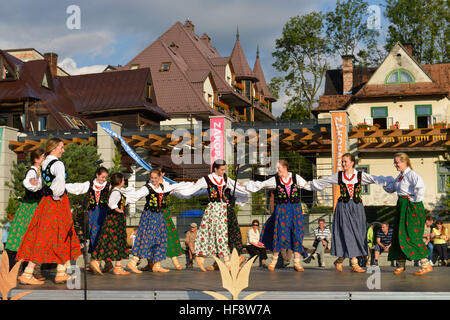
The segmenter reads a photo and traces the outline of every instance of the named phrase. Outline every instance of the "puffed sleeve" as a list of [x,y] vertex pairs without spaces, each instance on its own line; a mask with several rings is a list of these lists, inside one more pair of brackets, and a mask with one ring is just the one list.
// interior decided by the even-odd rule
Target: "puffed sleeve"
[[184,184],[177,187],[173,194],[174,195],[180,198],[184,198],[185,199],[189,198],[193,196],[199,192],[203,189],[207,188],[207,184],[206,181],[204,177],[202,177],[196,182],[195,183],[189,182],[184,183]]
[[[23,184],[25,188],[32,192],[36,192],[42,189],[42,179],[39,175],[39,178],[35,170],[29,170],[26,175],[25,179],[23,180]],[[36,186],[31,184],[29,180],[34,178],[38,183]]]
[[377,176],[362,172],[362,176],[361,183],[363,185],[374,184],[378,184],[384,186],[385,186],[391,183],[396,180],[392,177],[388,176]]
[[245,188],[241,187],[238,185],[236,185],[236,189],[234,189],[235,183],[235,181],[229,178],[227,180],[227,187],[232,190],[231,191],[232,193],[235,192],[234,196],[236,197],[236,205],[240,206],[241,207],[245,205],[248,201],[248,193]]
[[109,197],[108,204],[109,208],[113,210],[117,208],[118,208],[118,204],[121,198],[121,195],[120,191],[117,190],[113,190]]
[[338,184],[338,173],[336,173],[330,176],[318,179],[315,179],[310,182],[309,185],[313,191],[320,191],[324,189],[330,185],[337,184]]
[[252,181],[244,182],[243,184],[245,188],[246,191],[251,192],[256,192],[264,188],[272,189],[276,188],[276,181],[275,177],[272,177],[262,182],[260,181]]
[[417,173],[413,171],[411,174],[411,179],[414,186],[414,195],[411,195],[411,201],[414,202],[420,202],[424,200],[425,196],[425,192],[426,188],[425,184],[423,180]]
[[131,189],[129,188],[128,187],[124,193],[126,200],[127,203],[135,203],[141,199],[141,198],[146,197],[149,193],[148,189],[144,184],[144,186],[137,190]]
[[296,176],[297,184],[298,184],[300,188],[304,188],[307,183],[307,181],[301,177],[302,176],[296,174]]
[[385,180],[383,184],[382,185],[384,190],[388,193],[393,193],[397,191],[396,189],[395,178],[388,176],[390,177],[383,177]]
[[66,189],[68,193],[69,193],[77,195],[84,194],[88,192],[90,185],[90,183],[91,182],[87,181],[83,183],[69,183],[65,184]]
[[55,177],[50,187],[53,193],[53,199],[56,200],[60,200],[61,196],[64,194],[65,190],[65,169],[64,165],[62,161],[57,161],[51,166],[50,170],[51,172]]

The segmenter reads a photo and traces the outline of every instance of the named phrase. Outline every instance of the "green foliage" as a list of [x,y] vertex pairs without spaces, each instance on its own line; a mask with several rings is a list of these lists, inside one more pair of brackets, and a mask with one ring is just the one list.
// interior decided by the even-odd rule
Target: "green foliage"
[[11,196],[11,193],[10,196],[8,200],[8,204],[6,208],[7,217],[8,216],[14,216],[17,211],[20,205],[20,202],[15,198]]
[[5,184],[8,188],[10,188],[12,195],[11,195],[15,200],[19,200],[23,198],[25,195],[25,188],[23,185],[23,180],[25,179],[26,173],[27,170],[29,166],[27,167],[25,163],[15,163],[17,162],[13,163],[13,169],[11,170],[12,180],[10,181],[6,181]]
[[206,208],[208,201],[208,196],[200,196],[189,199],[180,199],[174,196],[169,195],[168,200],[168,204],[171,215],[177,216],[181,213],[185,211],[192,210],[203,210]]
[[115,150],[115,154],[113,159],[113,167],[109,168],[108,167],[109,172],[109,176],[110,175],[116,172],[120,172],[122,173],[126,171],[126,168],[122,166],[122,160],[121,149],[121,145],[116,145]]
[[448,63],[450,60],[450,11],[448,0],[386,0],[386,6],[385,15],[390,23],[387,36],[385,49],[389,50],[394,46],[396,42],[405,43],[411,43],[413,47],[413,56],[422,64]]
[[255,192],[257,193],[252,193],[252,214],[257,215],[262,215],[266,214],[266,209],[265,211],[266,206],[266,202],[264,196],[265,195],[261,192]]
[[286,159],[289,163],[289,171],[293,173],[293,174],[297,174],[303,177],[307,181],[311,181],[313,178],[313,163],[307,158],[303,156],[299,153],[295,151],[280,151],[280,159]]

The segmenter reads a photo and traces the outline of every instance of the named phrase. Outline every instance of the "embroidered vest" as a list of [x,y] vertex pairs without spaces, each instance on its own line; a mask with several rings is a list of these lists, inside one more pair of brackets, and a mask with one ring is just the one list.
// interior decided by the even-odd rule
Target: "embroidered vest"
[[[55,178],[56,176],[52,174],[50,170],[52,165],[58,161],[61,161],[57,159],[53,159],[42,172],[42,177],[43,187],[42,191],[44,196],[53,195],[53,193],[51,189],[50,188],[52,184],[52,182]],[[65,178],[67,177],[67,173],[65,173]]]
[[94,181],[91,181],[88,193],[89,195],[89,200],[88,209],[91,210],[95,210],[97,205],[97,203],[100,208],[106,208],[108,205],[108,197],[110,184],[108,182],[105,186],[100,192],[100,194],[98,202],[97,201],[95,188],[93,182]]
[[[339,197],[338,201],[342,201],[346,204],[351,198],[349,191],[346,184],[344,183],[342,178],[343,174],[343,171],[339,171],[338,174],[338,184],[340,188],[340,192],[341,196]],[[362,173],[360,170],[357,174],[357,182],[353,187],[353,202],[358,203],[362,202],[361,195],[361,183]]]
[[276,187],[274,193],[274,201],[276,204],[291,203],[300,203],[300,188],[298,187],[295,174],[292,174],[292,183],[290,187],[290,191],[288,194],[288,190],[287,188],[282,182],[279,176],[277,175],[275,176],[276,182]]
[[210,176],[206,176],[204,177],[207,183],[207,189],[209,198],[209,202],[227,202],[227,198],[225,193],[228,188],[226,187],[227,185],[227,181],[226,177],[223,177],[225,183],[224,185],[220,187],[213,183],[209,177]]
[[[111,196],[112,192],[117,191],[121,194],[121,197],[117,204],[118,209],[125,210],[126,201],[126,197],[118,190],[112,190],[110,194]],[[113,210],[110,209],[109,212],[111,214],[122,214],[118,212],[115,209]]]
[[[157,193],[152,187],[147,184],[146,183],[147,190],[148,188],[149,193],[146,197],[146,203],[144,209],[146,211],[159,212],[163,209],[167,208],[168,206],[167,195],[168,197],[169,193]],[[161,189],[164,191],[164,189],[163,184],[160,184]]]
[[[25,192],[24,201],[33,202],[40,201],[43,195],[43,191],[42,189],[35,192],[33,192],[25,188]],[[29,168],[26,172],[25,177],[28,173],[28,172],[32,170],[36,172],[37,175],[37,171],[33,168]]]

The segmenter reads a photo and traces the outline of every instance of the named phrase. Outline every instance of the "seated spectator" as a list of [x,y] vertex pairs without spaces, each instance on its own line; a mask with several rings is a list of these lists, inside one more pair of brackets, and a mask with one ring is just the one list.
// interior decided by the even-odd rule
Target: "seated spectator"
[[375,246],[374,231],[375,225],[372,223],[369,227],[367,232],[368,252],[369,256],[366,259],[366,267],[368,267],[370,263],[373,263],[374,261],[374,250]]
[[[425,222],[425,224],[423,236],[423,240],[425,245],[428,249],[429,250],[429,254],[428,259],[431,265],[433,265],[433,244],[431,240],[432,225],[434,222],[434,218],[431,216],[427,216]],[[414,262],[414,266],[419,266],[419,260],[415,260]]]
[[135,239],[137,235],[138,228],[134,228],[132,233],[130,235],[131,242],[132,244],[131,246],[133,249],[134,245]]
[[324,258],[324,252],[327,247],[329,242],[331,239],[331,233],[328,226],[325,226],[325,220],[321,218],[322,219],[318,219],[319,225],[314,231],[315,240],[314,241],[313,246],[315,249],[313,253],[303,261],[308,264],[311,260],[311,258],[314,259],[314,254],[317,254],[319,267],[325,267]]
[[254,257],[255,255],[259,256],[259,262],[260,260],[259,266],[261,267],[265,267],[265,261],[267,258],[266,249],[263,243],[260,242],[259,220],[253,220],[252,223],[252,228],[248,230],[247,235],[247,250],[250,255],[250,258]]
[[193,262],[195,259],[195,255],[194,251],[195,241],[197,234],[197,224],[195,223],[191,223],[190,226],[190,231],[186,231],[185,246],[186,264],[186,268],[193,268]]
[[441,220],[437,220],[436,223],[436,227],[432,229],[431,235],[431,239],[433,240],[434,251],[435,249],[437,256],[438,260],[440,258],[442,262],[442,266],[446,266],[447,264],[447,248],[448,234],[447,229],[443,226],[443,222]]
[[381,253],[384,252],[388,252],[392,242],[392,230],[386,222],[381,225],[381,229],[377,232],[376,237],[376,242],[374,250],[374,265],[378,265],[378,259]]

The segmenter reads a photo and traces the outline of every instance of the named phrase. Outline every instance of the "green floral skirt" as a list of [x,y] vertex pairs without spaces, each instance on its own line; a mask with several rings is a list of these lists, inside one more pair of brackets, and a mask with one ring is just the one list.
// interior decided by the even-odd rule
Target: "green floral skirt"
[[183,250],[182,250],[178,234],[178,232],[175,226],[171,217],[170,212],[168,209],[163,209],[163,213],[166,224],[167,232],[167,251],[166,255],[171,258],[174,257],[178,256],[183,254]]
[[40,201],[23,201],[20,205],[13,219],[9,233],[6,246],[7,249],[13,251],[18,251],[23,238],[33,217],[35,211]]

